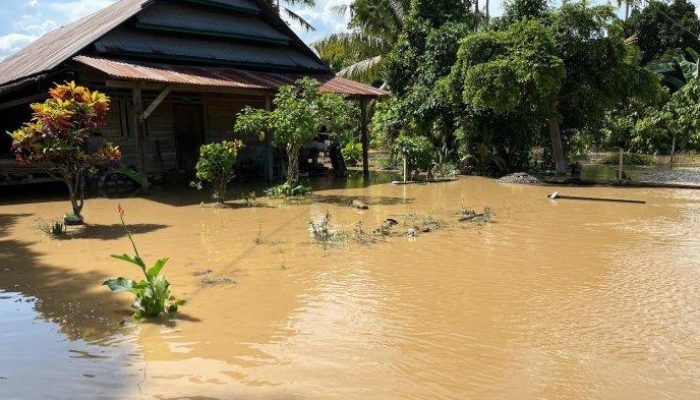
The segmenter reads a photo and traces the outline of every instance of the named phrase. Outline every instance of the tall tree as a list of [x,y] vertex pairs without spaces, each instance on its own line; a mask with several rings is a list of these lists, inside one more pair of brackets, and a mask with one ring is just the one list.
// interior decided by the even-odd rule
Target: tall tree
[[[607,6],[590,7],[584,2],[565,4],[558,10],[541,18],[533,18],[527,23],[517,22],[503,32],[485,32],[466,38],[462,43],[457,66],[453,70],[453,77],[461,87],[463,101],[481,117],[484,109],[501,117],[511,117],[513,113],[524,112],[544,122],[548,128],[556,169],[560,174],[567,170],[565,138],[570,140],[583,130],[594,126],[607,109],[615,107],[625,99],[646,94],[658,85],[656,77],[629,57],[630,47],[619,33],[621,29],[611,7]],[[510,15],[533,14],[528,6]]]

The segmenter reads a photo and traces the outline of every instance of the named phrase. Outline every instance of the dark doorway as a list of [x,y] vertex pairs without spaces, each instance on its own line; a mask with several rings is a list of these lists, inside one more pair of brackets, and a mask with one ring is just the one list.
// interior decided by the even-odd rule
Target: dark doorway
[[12,142],[12,138],[5,132],[11,132],[21,127],[24,123],[29,121],[31,117],[31,113],[29,104],[24,104],[22,105],[0,111],[0,159],[14,159],[11,148]]
[[204,143],[204,135],[203,110],[201,105],[179,104],[174,104],[174,128],[176,141],[176,145],[178,169],[182,171],[189,172],[194,171],[196,163],[198,159],[200,146]]

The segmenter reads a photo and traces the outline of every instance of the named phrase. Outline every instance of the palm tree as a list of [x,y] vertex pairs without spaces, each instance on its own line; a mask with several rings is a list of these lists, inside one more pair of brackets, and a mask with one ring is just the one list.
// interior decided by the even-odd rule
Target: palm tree
[[352,55],[352,64],[340,70],[337,75],[370,83],[375,81],[381,68],[384,55],[391,50],[403,31],[405,17],[410,5],[410,0],[355,0],[350,3],[335,8],[340,15],[350,16],[349,31],[335,34],[316,42],[314,46],[323,58],[334,52],[340,52],[345,54]]
[[[282,16],[298,24],[307,31],[314,31],[315,29],[308,21],[289,8],[291,6],[302,6],[311,8],[315,7],[316,3],[315,0],[264,0]],[[284,6],[280,3],[286,4]]]
[[617,0],[617,4],[618,8],[621,8],[624,3],[625,9],[625,14],[624,18],[626,21],[629,17],[630,11],[631,8],[635,7],[638,2],[637,0]]

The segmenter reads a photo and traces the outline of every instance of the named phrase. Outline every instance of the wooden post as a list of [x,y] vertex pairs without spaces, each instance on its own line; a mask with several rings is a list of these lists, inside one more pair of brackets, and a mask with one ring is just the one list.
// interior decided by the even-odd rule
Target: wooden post
[[[273,136],[272,132],[267,131],[265,134],[266,160],[266,177],[268,181],[272,181],[274,178],[274,157]],[[272,97],[268,95],[265,98],[265,108],[268,112],[272,110]]]
[[408,180],[408,165],[407,156],[405,155],[403,155],[403,180],[405,184]]
[[136,132],[137,149],[139,158],[139,174],[142,191],[147,191],[149,187],[146,162],[146,134],[145,136],[146,124],[145,119],[142,118],[144,109],[143,106],[142,92],[140,88],[133,88],[132,90],[134,109],[134,124]]
[[619,161],[618,180],[622,180],[624,176],[624,169],[623,171],[624,165],[624,151],[621,147],[619,150]]
[[669,168],[671,168],[672,169],[674,165],[674,157],[676,149],[676,139],[677,135],[675,131],[674,130],[672,137],[672,145],[670,157],[669,162]]
[[368,129],[367,101],[364,96],[360,98],[361,118],[361,138],[362,146],[363,168],[363,173],[365,176],[369,176],[369,163],[368,152],[369,148]]

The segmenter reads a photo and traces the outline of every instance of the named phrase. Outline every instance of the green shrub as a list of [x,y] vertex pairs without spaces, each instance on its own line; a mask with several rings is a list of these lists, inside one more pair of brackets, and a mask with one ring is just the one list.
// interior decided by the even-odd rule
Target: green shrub
[[410,136],[402,135],[396,139],[393,148],[394,152],[399,155],[405,157],[408,164],[408,171],[428,171],[433,167],[434,153],[434,148],[431,142],[425,136]]
[[139,319],[143,317],[157,317],[161,315],[176,312],[179,306],[184,304],[184,300],[176,300],[170,303],[170,284],[160,272],[169,259],[165,258],[159,260],[148,270],[144,261],[140,256],[132,236],[124,221],[125,210],[119,205],[118,210],[121,223],[132,245],[135,255],[112,255],[112,257],[138,266],[143,273],[145,278],[138,282],[122,277],[109,279],[102,283],[114,292],[132,292],[136,298],[133,306],[136,310],[134,318]]
[[362,148],[362,144],[351,141],[345,145],[345,146],[342,150],[342,154],[348,166],[356,166],[362,159],[363,150]]
[[212,197],[220,203],[224,202],[228,187],[228,185],[235,175],[234,169],[239,150],[242,146],[242,142],[238,141],[223,141],[220,143],[213,143],[201,146],[200,151],[200,157],[196,165],[196,178],[200,181],[192,184],[201,190],[201,182],[206,182],[212,184]]
[[265,192],[266,195],[271,198],[277,198],[300,197],[307,196],[311,194],[312,190],[309,184],[305,182],[301,182],[291,183],[287,181],[282,184],[266,189]]

